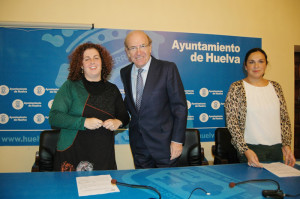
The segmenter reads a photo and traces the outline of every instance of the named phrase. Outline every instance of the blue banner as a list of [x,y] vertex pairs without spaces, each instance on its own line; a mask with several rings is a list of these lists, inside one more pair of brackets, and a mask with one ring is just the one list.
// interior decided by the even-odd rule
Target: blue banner
[[[62,30],[58,29],[50,30],[0,28],[0,137],[0,146],[25,145],[39,145],[39,133],[45,129],[49,129],[48,116],[54,97],[61,85],[65,82],[68,75],[68,55],[79,45],[85,42],[99,43],[107,48],[113,57],[115,65],[109,81],[117,85],[123,95],[125,93],[119,75],[120,69],[129,64],[124,48],[124,39],[130,30],[108,29],[78,30]],[[254,47],[261,47],[261,38],[256,38],[172,32],[145,31],[153,39],[152,48],[152,55],[159,59],[171,61],[177,64],[184,86],[189,110],[187,128],[198,128],[201,135],[201,141],[214,141],[214,133],[216,127],[225,127],[224,103],[227,92],[231,83],[244,77],[242,66],[244,56],[247,51]],[[128,131],[124,129],[124,133],[116,134],[116,144],[128,144]]]

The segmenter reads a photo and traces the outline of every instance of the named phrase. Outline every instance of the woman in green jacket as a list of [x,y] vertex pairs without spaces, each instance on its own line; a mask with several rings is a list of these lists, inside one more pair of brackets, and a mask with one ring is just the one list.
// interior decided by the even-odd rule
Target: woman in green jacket
[[99,170],[108,170],[117,169],[115,158],[114,141],[114,131],[120,127],[126,125],[129,121],[129,117],[119,90],[116,86],[106,80],[112,69],[113,63],[112,58],[108,51],[103,47],[97,44],[89,43],[84,43],[76,48],[69,57],[70,61],[69,73],[67,81],[63,84],[57,93],[50,111],[49,120],[51,126],[61,129],[54,161],[54,171],[76,171]]

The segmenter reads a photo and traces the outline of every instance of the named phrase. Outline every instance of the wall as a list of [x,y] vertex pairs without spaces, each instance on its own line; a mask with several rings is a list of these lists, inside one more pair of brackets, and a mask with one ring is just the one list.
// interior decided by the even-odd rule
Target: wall
[[[154,0],[150,1],[136,0],[87,0],[83,1],[79,0],[67,0],[63,1],[59,0],[46,1],[32,0],[9,0],[11,1],[0,0],[0,21],[52,22],[61,23],[94,23],[96,28],[139,29],[150,30],[227,35],[253,37],[257,37],[262,38],[262,45],[268,55],[270,63],[266,74],[266,78],[278,81],[282,85],[287,102],[289,114],[293,125],[294,121],[294,45],[300,45],[300,26],[299,22],[300,16],[300,1],[296,0],[254,0],[250,1],[230,0],[189,0],[185,1],[179,0]],[[34,159],[34,155],[38,148],[39,147],[0,147],[0,172],[29,172]],[[128,169],[133,168],[132,159],[128,145],[116,145],[117,157],[117,161],[119,169]],[[206,157],[212,161],[211,150],[211,145],[214,143],[204,143]]]

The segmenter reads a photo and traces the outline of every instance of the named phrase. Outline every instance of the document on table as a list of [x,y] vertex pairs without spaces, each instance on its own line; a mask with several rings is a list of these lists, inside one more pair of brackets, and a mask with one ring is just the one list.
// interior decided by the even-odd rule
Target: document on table
[[266,169],[279,177],[287,177],[300,176],[300,170],[296,169],[292,167],[279,162],[274,162],[276,163],[267,163],[263,164],[263,167]]
[[111,182],[112,179],[110,175],[98,175],[100,176],[95,176],[77,177],[76,179],[78,191],[79,196],[84,196],[93,195],[110,193],[115,192],[120,192],[117,186],[116,185],[112,185]]

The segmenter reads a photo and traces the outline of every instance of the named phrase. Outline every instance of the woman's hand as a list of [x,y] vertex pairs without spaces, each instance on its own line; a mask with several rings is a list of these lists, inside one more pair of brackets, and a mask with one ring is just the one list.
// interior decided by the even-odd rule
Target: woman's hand
[[96,118],[86,118],[85,122],[84,123],[84,127],[88,129],[93,130],[100,128],[103,124],[103,121]]
[[263,167],[261,163],[260,163],[258,158],[256,154],[253,150],[249,149],[245,152],[245,155],[248,161],[248,165],[253,167],[257,167],[261,168]]
[[290,146],[283,146],[282,149],[283,155],[285,160],[285,164],[293,167],[294,166],[296,161],[291,149]]
[[105,121],[104,121],[102,126],[107,129],[113,131],[117,130],[122,124],[122,122],[120,120],[116,119],[109,119]]

